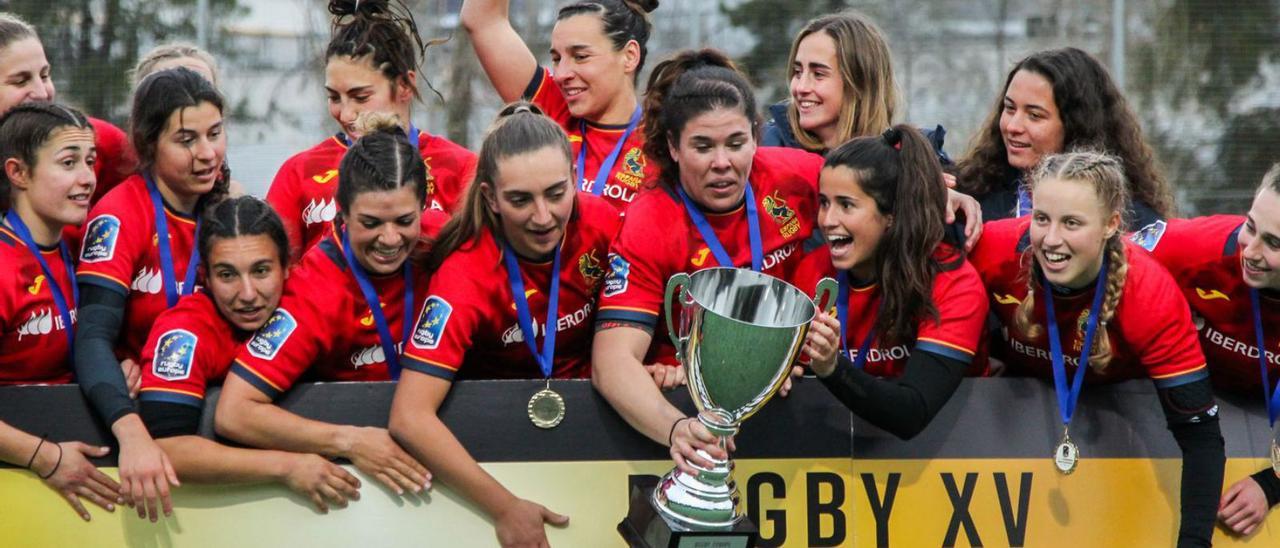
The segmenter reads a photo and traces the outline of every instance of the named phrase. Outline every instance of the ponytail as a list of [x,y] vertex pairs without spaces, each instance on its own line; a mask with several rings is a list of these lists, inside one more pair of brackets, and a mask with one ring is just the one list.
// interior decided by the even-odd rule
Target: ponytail
[[863,192],[872,198],[879,212],[890,220],[873,256],[875,271],[879,280],[893,283],[882,283],[882,307],[875,328],[884,340],[895,344],[915,340],[919,322],[926,316],[940,322],[938,309],[932,298],[933,283],[937,273],[957,267],[964,260],[962,246],[955,246],[946,257],[938,258],[937,247],[944,241],[947,193],[940,164],[930,142],[916,128],[898,124],[880,135],[857,138],[838,147],[827,156],[824,168],[844,167],[852,171]]

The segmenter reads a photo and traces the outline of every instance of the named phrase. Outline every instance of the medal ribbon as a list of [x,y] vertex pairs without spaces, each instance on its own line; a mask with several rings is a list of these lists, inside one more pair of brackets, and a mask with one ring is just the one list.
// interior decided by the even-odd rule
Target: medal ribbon
[[582,183],[588,178],[585,171],[585,160],[588,146],[587,133],[587,124],[585,120],[580,122],[580,132],[582,143],[576,161],[576,173],[580,181],[579,186],[584,191],[589,191],[596,196],[602,196],[605,185],[622,150],[626,141],[636,128],[642,116],[642,108],[638,103],[622,136],[618,140],[612,151],[599,166],[593,183],[588,188]]
[[1098,325],[1098,317],[1103,297],[1108,268],[1108,261],[1105,255],[1095,286],[1095,292],[1088,316],[1083,348],[1073,380],[1069,385],[1066,377],[1065,362],[1054,305],[1052,289],[1041,271],[1040,280],[1044,287],[1046,314],[1048,318],[1048,333],[1058,407],[1065,427],[1069,424],[1076,408],[1083,384],[1084,374],[1088,367],[1088,357],[1091,352],[1093,339]]
[[1277,417],[1280,413],[1280,382],[1273,390],[1270,383],[1266,358],[1266,351],[1263,327],[1261,316],[1261,311],[1259,291],[1255,288],[1251,288],[1250,293],[1255,333],[1259,355],[1259,359],[1264,397],[1266,403],[1270,425],[1274,428]]
[[515,252],[508,243],[503,241],[504,252],[503,257],[518,317],[519,326],[523,333],[525,342],[528,346],[544,377],[548,379],[552,377],[554,352],[558,318],[558,302],[560,282],[561,247],[556,245],[551,273],[551,279],[548,297],[547,316],[544,325],[544,341],[540,351],[535,340],[537,334],[526,295],[521,272]]
[[1018,178],[1015,183],[1016,187],[1016,202],[1015,217],[1021,217],[1031,213],[1032,210],[1030,193],[1025,184],[1022,178]]
[[[38,246],[34,241],[29,229],[19,216],[11,209],[6,213],[5,218],[10,226],[16,234],[35,257],[46,279],[64,326],[64,333],[67,339],[69,360],[74,364],[74,335],[70,307],[60,286],[51,271],[50,267],[43,257]],[[72,259],[65,240],[59,240],[59,249],[72,289],[75,302],[79,302],[79,293]]]
[[[688,214],[710,250],[720,265],[724,267],[735,267],[734,263],[715,234],[705,216],[686,194],[681,186],[677,185],[675,190],[683,203]],[[759,222],[758,211],[750,181],[746,181],[745,194],[746,211],[749,228],[749,240],[752,264],[752,271],[763,272],[763,259],[762,240]]]
[[194,290],[196,273],[200,259],[200,255],[197,243],[201,224],[197,213],[196,228],[183,284],[180,289],[177,284],[166,213],[160,193],[150,174],[143,174],[153,207],[157,234],[163,284],[167,303],[170,308],[176,305],[179,297],[191,294]]
[[[401,370],[397,348],[400,343],[408,339],[412,322],[407,318],[402,318],[402,335],[399,342],[392,339],[390,329],[377,294],[364,269],[355,258],[350,243],[345,225],[341,232],[341,241],[345,259],[370,309],[379,337],[380,344],[384,352],[389,374],[392,380],[399,380]],[[404,282],[403,296],[404,302],[403,315],[407,316],[413,309],[414,297],[413,271],[411,262],[407,260],[402,266]]]
[[[842,270],[837,273],[838,288],[837,305],[837,312],[840,325],[840,350],[847,354],[847,318],[848,314],[849,286],[847,271]],[[870,345],[875,335],[874,325],[868,332],[859,347],[857,356],[850,356],[856,369],[864,369]]]

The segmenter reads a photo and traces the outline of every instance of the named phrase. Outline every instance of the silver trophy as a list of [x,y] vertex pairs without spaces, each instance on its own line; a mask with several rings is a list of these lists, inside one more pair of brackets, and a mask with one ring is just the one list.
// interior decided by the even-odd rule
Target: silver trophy
[[[746,269],[712,268],[672,276],[667,283],[664,310],[669,332],[686,375],[687,384],[699,413],[697,419],[718,438],[720,447],[725,449],[727,438],[737,433],[740,423],[755,413],[780,389],[800,351],[819,304],[829,301],[837,289],[834,280],[825,279],[817,285],[817,299],[811,300],[804,292],[774,277]],[[674,469],[663,477],[651,494],[651,504],[677,537],[684,531],[733,531],[744,518],[737,506],[739,498],[731,460],[712,459],[706,452],[699,454],[714,464],[711,468],[699,468],[696,477]],[[672,310],[672,297],[678,297],[678,309]],[[667,545],[665,534],[658,544]]]

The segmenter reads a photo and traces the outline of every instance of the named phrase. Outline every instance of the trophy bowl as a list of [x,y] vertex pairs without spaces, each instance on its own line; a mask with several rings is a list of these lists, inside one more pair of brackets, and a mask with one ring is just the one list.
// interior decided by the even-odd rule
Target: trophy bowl
[[[772,276],[745,269],[729,268],[709,268],[689,274],[675,274],[667,282],[664,305],[667,326],[701,423],[719,438],[719,446],[725,448],[728,437],[737,433],[740,424],[763,407],[780,389],[803,345],[811,321],[821,308],[801,290]],[[699,472],[695,477],[674,469],[662,478],[651,497],[654,508],[673,528],[697,531],[729,530],[743,518],[737,507],[738,493],[731,460],[712,459],[705,451],[699,454],[713,465],[707,469],[691,464]],[[818,284],[816,303],[827,302],[835,293],[835,282],[827,279]],[[672,309],[673,296],[679,309]]]

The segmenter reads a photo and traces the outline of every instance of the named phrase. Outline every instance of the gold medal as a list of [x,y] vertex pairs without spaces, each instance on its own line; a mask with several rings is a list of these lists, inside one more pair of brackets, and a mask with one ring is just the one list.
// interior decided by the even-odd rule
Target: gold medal
[[1058,445],[1054,453],[1053,458],[1056,467],[1063,475],[1068,475],[1074,472],[1078,464],[1080,454],[1078,447],[1069,437],[1065,429],[1062,442]]
[[540,428],[547,429],[553,428],[562,422],[565,416],[565,404],[561,395],[549,388],[549,381],[547,387],[535,393],[528,402],[527,410],[529,418],[534,425]]
[[1273,471],[1280,478],[1280,441],[1273,437],[1270,449],[1270,459]]

